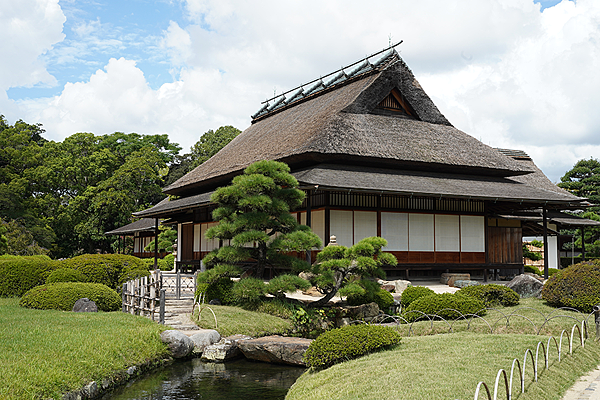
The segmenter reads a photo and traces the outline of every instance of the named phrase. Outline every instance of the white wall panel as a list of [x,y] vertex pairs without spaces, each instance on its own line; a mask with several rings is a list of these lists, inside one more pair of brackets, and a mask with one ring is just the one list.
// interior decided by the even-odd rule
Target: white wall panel
[[194,225],[193,238],[193,251],[195,252],[199,252],[201,248],[201,240],[202,236],[201,231],[201,224],[196,224]]
[[218,248],[219,243],[218,239],[212,239],[210,240],[206,238],[205,234],[207,229],[217,225],[216,221],[210,223],[202,223],[201,226],[201,251],[210,251],[215,249]]

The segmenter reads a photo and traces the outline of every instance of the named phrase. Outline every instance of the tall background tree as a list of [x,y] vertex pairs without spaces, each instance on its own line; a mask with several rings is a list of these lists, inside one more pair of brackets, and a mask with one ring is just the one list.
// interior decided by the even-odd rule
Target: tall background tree
[[[589,219],[600,221],[600,161],[591,157],[589,160],[584,159],[577,162],[573,168],[565,173],[558,186],[580,197],[588,198],[595,206],[577,214],[578,216]],[[587,255],[595,257],[600,257],[600,228],[593,227],[589,227],[584,230],[585,234],[585,246]],[[575,246],[581,249],[582,243],[581,230],[562,230],[561,234],[575,235]],[[571,245],[565,244],[569,249]]]

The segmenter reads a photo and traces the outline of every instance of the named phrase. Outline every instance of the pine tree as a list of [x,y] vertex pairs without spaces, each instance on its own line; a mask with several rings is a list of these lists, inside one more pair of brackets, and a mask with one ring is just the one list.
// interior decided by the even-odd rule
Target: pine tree
[[220,223],[206,231],[207,239],[218,239],[224,241],[229,241],[229,245],[213,251],[203,259],[209,267],[231,265],[252,260],[255,264],[255,277],[262,278],[266,267],[287,268],[294,270],[303,270],[310,267],[307,263],[290,254],[294,252],[305,252],[322,246],[321,239],[306,226],[300,225],[290,213],[301,205],[306,194],[298,188],[298,182],[290,173],[289,167],[284,163],[273,161],[259,161],[246,168],[243,174],[234,178],[231,185],[217,189],[210,199],[219,206],[213,212],[213,219]]

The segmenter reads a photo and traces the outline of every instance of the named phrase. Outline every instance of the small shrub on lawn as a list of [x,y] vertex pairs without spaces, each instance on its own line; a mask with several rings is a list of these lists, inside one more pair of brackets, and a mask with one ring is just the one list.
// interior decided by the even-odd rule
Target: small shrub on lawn
[[502,306],[513,306],[519,304],[520,296],[513,290],[503,285],[495,284],[485,284],[483,285],[478,285],[465,287],[459,290],[457,293],[476,298],[484,303],[485,307]]
[[68,268],[60,268],[52,272],[51,272],[46,281],[46,283],[69,282],[86,282],[86,278],[84,274],[80,271],[74,269]]
[[401,339],[400,334],[393,329],[388,327],[362,324],[360,325],[351,325],[329,331],[321,335],[311,343],[303,357],[307,365],[316,369],[324,369],[338,363],[365,355],[369,353],[390,347],[399,344]]
[[347,303],[352,306],[356,306],[375,302],[383,312],[387,312],[394,302],[393,296],[388,292],[380,287],[378,283],[370,280],[364,280],[364,279],[356,283],[353,283],[340,290],[340,294],[347,296]]
[[33,287],[44,284],[48,276],[51,272],[60,267],[60,262],[51,260],[48,256],[11,256],[7,257],[3,256],[0,259],[0,297],[21,296]]
[[461,317],[461,315],[474,314],[481,316],[485,314],[485,307],[482,301],[475,298],[459,294],[444,293],[440,294],[433,294],[419,298],[411,303],[408,307],[403,310],[402,315],[409,323],[423,317],[423,313],[429,315],[437,315],[445,319],[455,319]]
[[104,311],[118,311],[121,307],[122,302],[120,297],[114,290],[103,284],[72,282],[60,282],[42,285],[35,287],[24,294],[19,303],[22,307],[38,309],[54,309],[66,311],[71,311],[76,301],[82,298],[87,298],[95,302],[99,310]]
[[412,302],[421,297],[431,295],[436,293],[432,289],[422,286],[408,286],[402,293],[401,299],[401,303],[404,308],[408,307]]
[[235,304],[235,299],[233,293],[234,282],[230,278],[240,274],[240,270],[238,268],[228,265],[218,265],[202,273],[198,274],[197,279],[197,285],[195,295],[198,300],[203,296],[206,303],[212,300],[219,300],[222,305],[230,305]]
[[101,283],[115,290],[121,287],[123,283],[129,280],[149,275],[149,273],[144,261],[136,257],[119,254],[86,254],[63,261],[63,266],[69,268],[75,269],[83,273],[86,277],[86,282],[93,283]]
[[538,275],[542,275],[542,274],[538,268],[529,265],[525,265],[524,268],[524,272],[527,273],[527,272],[536,274]]
[[550,277],[543,287],[542,292],[542,297],[550,305],[554,307],[572,307],[586,313],[592,312],[592,307],[600,302],[600,260],[594,260],[573,265],[556,273]]

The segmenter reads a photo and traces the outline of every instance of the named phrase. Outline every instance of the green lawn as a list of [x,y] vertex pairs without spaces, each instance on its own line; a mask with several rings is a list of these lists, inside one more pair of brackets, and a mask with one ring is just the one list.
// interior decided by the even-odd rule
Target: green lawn
[[[513,388],[513,399],[558,400],[579,377],[600,364],[600,345],[594,341],[595,329],[593,317],[589,319],[588,338],[583,349],[577,343],[572,357],[568,355],[568,340],[573,324],[586,318],[585,314],[560,310],[547,306],[543,301],[535,299],[522,299],[519,306],[499,308],[495,311],[488,311],[484,321],[476,318],[469,321],[423,321],[412,324],[412,335],[409,335],[409,325],[397,325],[396,329],[405,336],[397,348],[339,364],[319,372],[306,372],[294,385],[287,396],[287,400],[311,399],[320,400],[351,399],[409,399],[413,400],[458,399],[473,399],[478,381],[485,381],[493,392],[496,375],[500,368],[510,371],[513,359],[517,357],[522,364],[527,347],[535,353],[537,343],[541,340],[546,345],[550,334],[558,338],[565,329],[568,335],[563,339],[563,361],[559,364],[556,347],[550,347],[550,369],[544,372],[540,366],[539,383],[532,383],[533,374],[531,360],[527,361],[527,389],[525,395],[520,395],[516,378]],[[487,398],[485,393],[480,393],[480,399]],[[494,334],[489,333],[491,325]],[[452,334],[448,324],[452,324]],[[538,362],[543,366],[543,358]]]
[[[299,378],[289,391],[286,400],[314,400],[356,399],[401,400],[473,399],[478,381],[485,381],[491,389],[492,393],[497,372],[501,367],[509,371],[514,357],[522,361],[527,347],[534,351],[539,340],[548,341],[546,336],[506,334],[498,335],[461,332],[460,333],[404,338],[398,348],[373,354],[354,360],[342,363],[320,372],[307,372]],[[538,383],[533,383],[533,372],[531,360],[526,361],[526,395],[519,395],[517,377],[513,385],[513,399],[559,400],[562,395],[581,375],[594,368],[600,363],[600,345],[592,340],[587,340],[585,348],[577,347],[572,356],[565,355],[559,364],[556,349],[550,351],[550,370],[543,370],[543,358],[540,359],[540,374]],[[568,344],[563,343],[563,351],[568,353]],[[501,390],[499,398],[507,398]],[[481,392],[480,399],[488,398]]]
[[14,399],[61,398],[63,393],[79,389],[91,381],[101,382],[106,378],[116,376],[131,366],[158,360],[168,355],[167,348],[161,341],[159,335],[165,328],[145,318],[134,316],[120,312],[102,313],[76,313],[51,310],[36,310],[23,308],[18,305],[19,298],[0,298],[0,376],[2,380],[0,387],[0,399]]

